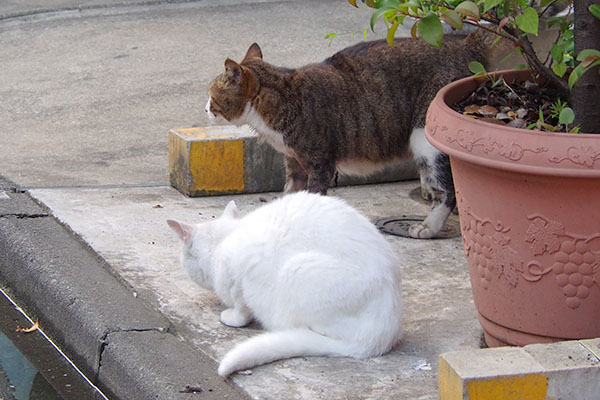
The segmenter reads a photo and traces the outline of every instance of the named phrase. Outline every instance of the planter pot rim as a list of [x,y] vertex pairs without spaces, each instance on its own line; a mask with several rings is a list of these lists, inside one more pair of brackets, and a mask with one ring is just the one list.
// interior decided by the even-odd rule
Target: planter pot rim
[[[427,113],[426,134],[429,141],[437,148],[448,155],[459,158],[465,161],[489,167],[536,175],[547,175],[590,178],[600,178],[600,134],[577,134],[545,132],[508,127],[470,118],[455,111],[449,106],[459,101],[474,90],[481,81],[481,78],[467,77],[451,83],[440,90],[431,104]],[[507,81],[523,80],[532,75],[527,70],[505,70],[494,74],[504,76]]]

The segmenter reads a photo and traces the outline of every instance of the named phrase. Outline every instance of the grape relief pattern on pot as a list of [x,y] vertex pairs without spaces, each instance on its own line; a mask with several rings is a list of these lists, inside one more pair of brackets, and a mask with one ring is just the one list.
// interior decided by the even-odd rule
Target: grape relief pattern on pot
[[577,235],[567,232],[562,224],[538,214],[527,217],[531,222],[527,231],[526,241],[531,244],[533,255],[540,256],[547,253],[552,256],[553,262],[551,267],[555,277],[555,281],[562,290],[569,308],[575,309],[579,307],[582,301],[588,297],[595,283],[600,290],[600,233],[588,236]]
[[[552,272],[556,283],[561,289],[568,307],[575,310],[588,297],[595,284],[600,290],[600,233],[586,237],[568,233],[562,224],[538,214],[527,216],[530,223],[525,235],[525,242],[530,244],[532,256],[530,261],[524,260],[512,246],[510,234],[511,228],[506,226],[501,222],[496,222],[480,217],[473,213],[469,205],[457,191],[461,219],[461,228],[466,256],[475,267],[482,287],[488,289],[493,280],[504,279],[511,287],[516,287],[522,280],[533,283],[538,281]],[[542,263],[534,257],[549,254],[552,258],[551,262]]]
[[470,206],[457,190],[457,199],[459,203],[460,212],[461,230],[464,242],[465,254],[475,265],[482,287],[487,289],[494,278],[499,279],[504,278],[511,286],[516,287],[521,278],[531,282],[538,281],[544,275],[550,272],[550,268],[542,268],[540,264],[535,262],[525,263],[511,245],[511,239],[508,234],[512,228],[506,226],[501,222],[494,222],[489,219],[480,217],[473,213]]

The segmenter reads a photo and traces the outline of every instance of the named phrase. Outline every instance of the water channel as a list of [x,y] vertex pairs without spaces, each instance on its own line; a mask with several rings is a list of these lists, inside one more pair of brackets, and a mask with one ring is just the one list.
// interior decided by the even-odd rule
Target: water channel
[[0,400],[103,400],[108,398],[92,385],[50,340],[46,336],[42,328],[26,333],[16,327],[31,328],[34,324],[25,314],[8,296],[4,291],[0,289]]

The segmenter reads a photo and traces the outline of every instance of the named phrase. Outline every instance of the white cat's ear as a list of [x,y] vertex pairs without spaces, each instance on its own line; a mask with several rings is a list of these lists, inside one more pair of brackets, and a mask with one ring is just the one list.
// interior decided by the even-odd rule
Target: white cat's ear
[[167,220],[167,224],[175,231],[180,239],[186,244],[191,238],[194,230],[194,226],[173,220]]
[[239,212],[237,207],[235,201],[231,200],[227,205],[223,213],[224,218],[225,217],[236,218],[239,216]]
[[242,62],[243,63],[249,60],[254,59],[258,59],[262,60],[263,58],[262,52],[258,44],[257,43],[253,43],[249,48]]

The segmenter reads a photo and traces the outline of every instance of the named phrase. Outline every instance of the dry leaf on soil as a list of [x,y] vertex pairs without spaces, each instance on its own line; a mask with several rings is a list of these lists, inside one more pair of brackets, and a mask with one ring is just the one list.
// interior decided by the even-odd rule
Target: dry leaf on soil
[[498,111],[495,107],[487,105],[479,106],[481,105],[472,104],[474,105],[469,105],[465,107],[464,114],[476,114],[484,116],[492,116],[497,115]]

